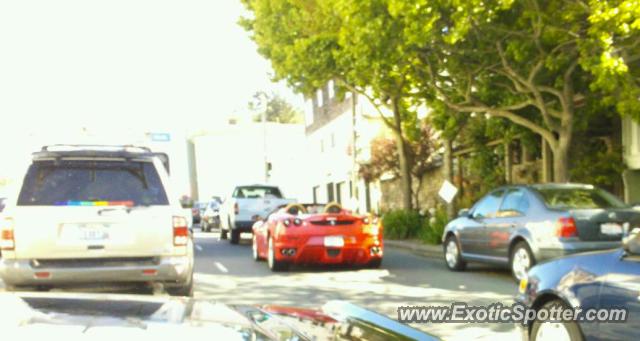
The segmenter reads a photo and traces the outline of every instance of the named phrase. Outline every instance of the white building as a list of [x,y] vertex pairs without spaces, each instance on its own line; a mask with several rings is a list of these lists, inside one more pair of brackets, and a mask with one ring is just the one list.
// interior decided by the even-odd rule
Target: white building
[[[199,200],[205,200],[214,196],[228,196],[235,186],[249,184],[269,184],[279,186],[286,197],[304,201],[312,200],[306,185],[308,181],[306,172],[307,154],[305,148],[304,126],[299,124],[289,124],[267,123],[265,128],[262,123],[250,123],[225,124],[200,135],[192,137],[195,151],[195,172],[197,176],[197,191]],[[268,178],[265,178],[266,163],[271,165]]]
[[378,211],[380,199],[380,193],[378,183],[366,183],[358,175],[358,169],[362,163],[366,163],[370,156],[370,142],[383,131],[384,127],[372,105],[361,97],[355,96],[348,93],[341,99],[337,97],[333,82],[329,82],[323,89],[319,89],[316,95],[308,101],[308,106],[305,113],[305,128],[309,161],[307,168],[309,189],[314,202],[324,203],[334,201],[341,203],[345,207],[363,212]]
[[[190,194],[187,154],[187,141],[185,132],[174,129],[167,129],[162,127],[145,129],[124,126],[116,128],[99,126],[75,127],[69,127],[62,125],[51,129],[44,127],[34,127],[28,130],[21,130],[16,133],[12,143],[3,143],[0,149],[5,157],[5,163],[0,172],[0,179],[5,179],[12,184],[18,181],[23,177],[27,164],[31,162],[31,154],[45,145],[64,144],[89,145],[130,145],[145,146],[156,152],[162,152],[168,154],[170,161],[171,179],[172,185],[178,195],[186,195]],[[0,192],[4,189],[0,188]]]

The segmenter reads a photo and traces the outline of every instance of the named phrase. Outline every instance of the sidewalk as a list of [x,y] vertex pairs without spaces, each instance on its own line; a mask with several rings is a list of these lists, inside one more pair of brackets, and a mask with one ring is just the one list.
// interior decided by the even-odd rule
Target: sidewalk
[[399,248],[411,251],[418,253],[427,257],[438,258],[442,258],[443,254],[442,245],[433,245],[425,244],[418,240],[391,240],[385,239],[384,241],[385,247]]

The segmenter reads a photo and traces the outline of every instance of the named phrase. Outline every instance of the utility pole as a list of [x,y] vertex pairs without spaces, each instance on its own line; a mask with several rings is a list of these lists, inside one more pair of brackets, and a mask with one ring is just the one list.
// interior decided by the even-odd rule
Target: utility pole
[[352,201],[356,203],[357,206],[353,208],[356,212],[359,211],[360,203],[359,204],[358,181],[358,175],[357,170],[358,166],[357,161],[357,130],[356,126],[357,122],[357,109],[356,94],[352,93],[351,97],[352,111],[352,177],[351,181]]
[[267,133],[266,110],[266,106],[264,107],[262,111],[261,117],[263,132],[263,154],[264,160],[263,158],[264,178],[265,184],[269,184],[269,171],[267,149]]

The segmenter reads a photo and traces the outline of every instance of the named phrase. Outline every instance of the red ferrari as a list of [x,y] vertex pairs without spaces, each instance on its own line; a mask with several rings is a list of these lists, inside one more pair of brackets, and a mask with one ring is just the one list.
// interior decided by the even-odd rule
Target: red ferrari
[[376,268],[381,265],[383,254],[382,224],[377,218],[366,216],[355,215],[335,203],[325,205],[313,204],[291,204],[279,208],[272,212],[264,219],[258,220],[253,226],[253,257],[256,261],[267,259],[269,268],[273,271],[283,271],[293,264],[305,265],[314,264],[340,264],[366,266]]

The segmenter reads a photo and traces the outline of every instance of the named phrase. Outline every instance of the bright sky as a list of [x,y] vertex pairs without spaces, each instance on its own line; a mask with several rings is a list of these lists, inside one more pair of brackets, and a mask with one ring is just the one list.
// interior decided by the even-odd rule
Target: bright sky
[[105,126],[117,128],[124,126],[187,128],[204,127],[215,124],[235,111],[243,112],[252,94],[259,90],[276,91],[302,109],[302,100],[283,85],[270,83],[270,65],[258,53],[248,34],[236,24],[244,9],[239,0],[123,0],[98,1],[80,0],[38,0],[34,1],[0,1],[0,108],[2,136],[20,134],[22,127],[43,127],[53,131],[60,127]]

